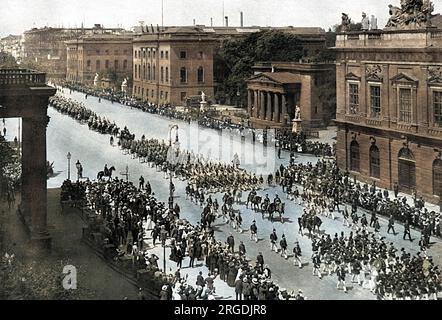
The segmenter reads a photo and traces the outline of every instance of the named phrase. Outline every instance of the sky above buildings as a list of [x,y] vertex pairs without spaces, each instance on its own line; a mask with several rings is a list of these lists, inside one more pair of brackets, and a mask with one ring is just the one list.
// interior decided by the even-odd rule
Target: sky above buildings
[[[389,17],[388,4],[399,5],[400,0],[303,0],[164,0],[164,25],[192,25],[195,18],[196,24],[204,24],[209,26],[212,17],[214,26],[219,26],[223,24],[223,2],[224,4],[224,16],[229,16],[229,26],[240,26],[240,11],[244,11],[244,26],[256,25],[263,26],[318,26],[327,29],[331,26],[340,22],[342,12],[349,13],[353,21],[360,22],[362,10],[369,15],[373,14],[378,18],[379,26],[384,26]],[[0,36],[5,36],[9,34],[20,34],[24,31],[36,27],[52,26],[79,27],[84,23],[84,27],[90,27],[96,24],[102,24],[106,27],[114,27],[121,26],[128,28],[137,25],[139,21],[143,21],[147,24],[161,25],[161,0],[0,0],[2,11],[0,15]],[[442,4],[435,0],[435,12],[440,12]]]

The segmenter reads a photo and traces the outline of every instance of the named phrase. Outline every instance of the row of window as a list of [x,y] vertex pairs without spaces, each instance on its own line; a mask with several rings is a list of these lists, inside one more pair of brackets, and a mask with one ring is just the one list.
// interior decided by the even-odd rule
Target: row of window
[[[100,71],[102,67],[101,62],[101,60],[96,60],[95,63],[95,70],[92,70],[92,64],[91,60],[87,60],[86,63],[86,70],[89,71]],[[113,64],[113,68],[116,70],[119,70],[121,65],[119,60],[114,60]],[[111,63],[109,60],[105,60],[104,63],[104,68],[107,69],[111,68]],[[128,62],[127,60],[123,60],[122,67],[123,70],[127,70],[128,68]],[[83,67],[81,64],[81,68]]]
[[[99,50],[101,49],[96,49],[95,51],[93,50],[88,50],[86,51],[87,55],[109,55],[111,54],[111,50],[107,49],[103,51]],[[119,50],[114,50],[113,53],[115,55],[119,55],[121,54],[126,55],[128,54],[128,50],[126,49],[121,51]]]
[[[151,58],[156,59],[156,49],[152,48],[153,49],[149,48],[146,50],[134,50],[134,57],[135,59],[140,58]],[[160,59],[169,59],[169,51],[165,51],[161,50],[160,53]],[[183,59],[187,59],[187,51],[183,50],[180,50],[179,54],[179,58],[185,60]],[[197,59],[204,59],[204,52],[200,50],[197,54]]]
[[[183,83],[187,83],[188,81],[188,72],[186,68],[184,67],[183,66],[180,70],[180,82]],[[197,82],[200,83],[204,83],[204,68],[200,66],[197,70]]]
[[[411,190],[416,189],[416,165],[414,156],[411,150],[407,148],[400,149],[398,156],[398,175],[399,185],[404,188]],[[371,145],[369,152],[369,171],[370,177],[377,179],[380,179],[380,153],[379,148],[375,145]],[[442,160],[436,159],[433,163],[432,167],[433,185],[433,194],[437,196],[442,196]],[[356,141],[352,141],[350,145],[350,170],[354,172],[360,172],[360,149],[359,145]]]
[[[149,98],[149,89],[146,88],[146,91],[144,87],[140,87],[134,86],[134,93],[140,95],[141,95],[142,98],[147,97],[145,98]],[[168,100],[169,96],[169,92],[165,91],[160,91],[160,99]],[[154,98],[155,96],[155,91],[153,88],[151,91],[150,89],[151,98]]]
[[[369,152],[369,158],[370,176],[377,179],[380,179],[380,155],[379,148],[375,145],[371,145]],[[360,172],[360,149],[359,145],[356,141],[352,141],[350,145],[350,170],[356,172]]]
[[[156,49],[151,48],[153,49],[148,48],[147,50],[135,50],[134,53],[134,58],[151,58],[156,59]],[[169,59],[169,51],[165,50],[167,51],[160,51],[160,59]]]
[[[398,113],[400,122],[411,123],[413,122],[412,111],[412,88],[398,88]],[[377,85],[369,85],[369,116],[372,118],[380,118],[382,109],[381,102],[381,87]],[[360,105],[359,92],[359,84],[353,83],[349,83],[348,92],[349,106],[348,113],[353,114],[358,114]],[[434,122],[442,125],[442,92],[433,92]]]
[[[135,65],[134,72],[134,79],[141,79],[150,81],[151,80],[156,81],[156,66],[148,64],[146,69],[145,64],[141,69],[141,65]],[[162,83],[166,82],[167,84],[169,81],[169,68],[161,66],[160,71],[160,82]],[[180,70],[180,83],[188,83],[188,73],[187,68],[183,67]],[[197,83],[204,83],[204,68],[200,66],[197,70]]]

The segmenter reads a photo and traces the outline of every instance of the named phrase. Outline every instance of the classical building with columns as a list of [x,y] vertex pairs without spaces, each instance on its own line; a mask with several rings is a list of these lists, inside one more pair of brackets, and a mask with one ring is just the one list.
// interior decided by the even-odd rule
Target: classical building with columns
[[335,68],[333,64],[319,63],[301,63],[273,62],[257,64],[254,68],[255,75],[248,79],[248,113],[255,128],[278,128],[290,126],[295,115],[296,106],[300,106],[303,123],[303,127],[310,128],[317,128],[326,127],[334,117],[335,106],[334,101],[330,96],[335,97]]
[[397,183],[401,191],[412,193],[413,191],[429,200],[437,202],[442,195],[442,29],[432,26],[431,21],[418,21],[427,17],[421,15],[414,19],[418,22],[407,23],[390,19],[389,24],[384,30],[338,33],[335,50],[337,54],[336,76],[337,86],[337,121],[338,126],[337,159],[340,168],[348,171],[359,179],[375,183],[381,187],[391,188]]

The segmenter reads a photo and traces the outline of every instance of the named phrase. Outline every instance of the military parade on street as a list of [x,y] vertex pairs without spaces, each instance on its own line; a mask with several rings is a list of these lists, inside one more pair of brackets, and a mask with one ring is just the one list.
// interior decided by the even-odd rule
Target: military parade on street
[[[209,16],[210,24],[174,22],[172,16],[181,9],[172,7],[165,1],[153,1],[168,23],[151,24],[141,20],[134,28],[109,28],[97,23],[92,27],[33,27],[17,38],[11,35],[0,40],[0,300],[152,300],[185,301],[366,300],[440,300],[442,296],[442,156],[440,129],[442,122],[442,16],[435,13],[440,8],[428,0],[406,0],[395,6],[380,0],[381,9],[354,3],[351,8],[334,4],[329,28],[314,20],[319,27],[283,27],[270,18],[274,27],[245,27],[243,10],[251,4],[238,11],[239,25],[233,27],[223,3],[222,27]],[[182,305],[174,315],[192,313]],[[264,312],[256,306],[249,315]],[[212,311],[195,309],[206,317]],[[49,55],[38,48],[47,47]]]

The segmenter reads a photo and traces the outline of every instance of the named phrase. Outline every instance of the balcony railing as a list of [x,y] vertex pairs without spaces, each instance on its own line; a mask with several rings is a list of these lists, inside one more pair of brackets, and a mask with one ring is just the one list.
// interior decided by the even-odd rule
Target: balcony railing
[[0,86],[19,85],[44,85],[46,82],[46,74],[44,73],[31,70],[23,69],[0,69]]

